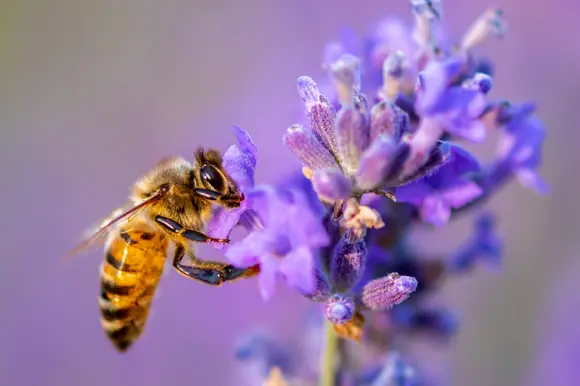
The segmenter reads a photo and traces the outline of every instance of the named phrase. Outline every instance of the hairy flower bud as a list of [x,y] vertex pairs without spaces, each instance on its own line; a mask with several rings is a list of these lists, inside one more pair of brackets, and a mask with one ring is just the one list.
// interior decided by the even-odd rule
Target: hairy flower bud
[[365,242],[363,239],[352,244],[344,235],[340,240],[334,251],[331,262],[331,279],[334,287],[341,291],[345,291],[357,284],[361,277],[365,264],[367,251]]
[[307,129],[300,125],[295,124],[288,128],[283,140],[285,144],[303,163],[303,164],[312,169],[321,169],[337,167],[337,165],[333,157],[329,151],[320,140],[312,131]]
[[414,277],[406,276],[402,276],[396,273],[392,273],[387,276],[372,281],[365,285],[362,295],[362,302],[369,309],[374,310],[387,309],[406,300],[412,292],[416,290],[418,283]]

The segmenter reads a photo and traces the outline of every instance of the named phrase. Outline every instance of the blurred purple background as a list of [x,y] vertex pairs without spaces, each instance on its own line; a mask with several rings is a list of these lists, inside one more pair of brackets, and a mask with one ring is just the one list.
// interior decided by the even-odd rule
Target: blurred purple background
[[[3,215],[0,272],[0,384],[4,386],[191,385],[222,386],[233,378],[232,340],[255,324],[268,324],[288,342],[300,336],[307,301],[281,287],[272,302],[264,305],[253,281],[215,289],[187,281],[168,268],[145,335],[124,357],[116,353],[101,330],[97,305],[99,251],[69,262],[61,259],[88,226],[124,201],[130,184],[160,158],[174,153],[188,157],[199,144],[224,148],[234,141],[230,126],[237,123],[252,134],[259,148],[258,181],[270,182],[297,165],[281,142],[282,131],[301,117],[294,79],[303,74],[324,78],[320,66],[322,48],[346,23],[362,33],[383,16],[395,15],[411,21],[407,1],[256,0],[156,1],[149,0],[53,1],[7,0],[0,2],[0,106]],[[498,69],[492,97],[536,100],[548,129],[543,173],[554,188],[551,198],[539,198],[512,182],[490,205],[499,213],[501,234],[507,239],[506,263],[501,273],[482,269],[474,276],[449,283],[444,293],[463,318],[462,329],[452,349],[431,351],[431,362],[454,386],[580,385],[580,369],[569,356],[578,358],[580,302],[568,302],[578,290],[578,239],[580,206],[575,179],[578,171],[580,134],[574,119],[580,97],[577,19],[580,5],[569,0],[525,1],[444,0],[445,23],[456,37],[489,5],[503,8],[509,24],[508,38],[488,42],[478,52],[492,56]],[[467,233],[468,217],[438,231],[419,235],[423,249],[438,253],[451,252]],[[563,272],[568,272],[568,291],[556,290]],[[492,154],[493,142],[476,150],[480,154]],[[557,374],[569,376],[558,381]]]

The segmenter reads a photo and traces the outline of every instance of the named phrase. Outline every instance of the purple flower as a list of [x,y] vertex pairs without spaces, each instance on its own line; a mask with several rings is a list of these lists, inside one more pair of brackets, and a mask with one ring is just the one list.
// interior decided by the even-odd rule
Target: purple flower
[[451,145],[451,151],[453,159],[441,168],[437,173],[420,180],[397,189],[397,201],[411,203],[419,208],[421,216],[425,221],[437,226],[441,226],[449,220],[452,209],[460,208],[480,196],[483,192],[480,186],[469,178],[472,174],[480,171],[479,163],[469,152],[456,145]]
[[260,264],[259,282],[262,296],[267,300],[272,296],[277,281],[282,278],[291,286],[304,293],[310,293],[314,290],[316,282],[315,269],[315,258],[317,249],[326,246],[329,242],[329,238],[320,218],[310,207],[307,199],[303,193],[297,190],[279,190],[272,187],[253,188],[247,197],[250,206],[260,220],[261,227],[255,229],[242,240],[231,245],[225,252],[226,258],[236,267],[245,268]]
[[513,172],[521,184],[526,187],[532,189],[541,194],[545,194],[549,192],[549,187],[544,181],[538,173],[538,169],[541,163],[541,152],[546,130],[540,119],[533,114],[535,110],[535,106],[529,102],[521,105],[501,105],[498,114],[498,121],[504,128],[498,147],[498,162],[502,161],[509,164]]
[[[459,75],[465,63],[463,59],[454,57],[439,61],[432,61],[419,76],[415,106],[415,110],[422,119],[413,138],[412,143],[417,151],[428,149],[441,138],[444,132],[475,142],[480,142],[486,137],[485,124],[479,119],[486,107],[486,100],[485,95],[491,87],[491,78],[487,77],[485,82],[477,77],[461,86],[452,86],[452,79]],[[480,87],[473,87],[473,84],[479,85],[481,83],[486,83]]]
[[486,213],[479,216],[475,224],[473,236],[451,257],[448,268],[449,272],[462,272],[467,270],[473,266],[475,262],[482,258],[484,258],[494,266],[498,266],[501,261],[501,257],[503,250],[503,244],[500,238],[495,232],[495,219],[490,213]]
[[[246,196],[251,192],[254,187],[254,172],[257,160],[257,149],[248,134],[240,128],[235,126],[234,131],[239,144],[230,146],[223,155],[223,164],[224,168],[237,184],[241,192]],[[227,209],[220,207],[216,208],[213,216],[208,223],[206,228],[208,235],[218,238],[228,238],[232,230],[240,221],[243,214],[247,212],[250,204],[246,197],[236,209]],[[212,245],[218,249],[222,249],[227,246],[218,243]]]
[[[402,134],[408,131],[408,116],[392,102],[386,101],[380,102],[368,112],[364,96],[358,92],[358,70],[356,59],[350,56],[340,58],[340,63],[334,66],[335,78],[343,106],[337,113],[320,91],[312,78],[302,77],[298,79],[298,88],[306,107],[310,124],[310,129],[297,125],[290,126],[284,137],[284,142],[307,169],[307,173],[313,180],[314,188],[321,198],[330,203],[369,192],[382,193],[388,192],[388,188],[405,184],[422,177],[425,173],[433,171],[447,160],[447,146],[437,142],[431,147],[425,160],[409,169],[408,162],[411,147],[403,138]],[[423,165],[430,165],[429,170],[422,170]],[[409,171],[407,176],[400,175],[403,170]]]

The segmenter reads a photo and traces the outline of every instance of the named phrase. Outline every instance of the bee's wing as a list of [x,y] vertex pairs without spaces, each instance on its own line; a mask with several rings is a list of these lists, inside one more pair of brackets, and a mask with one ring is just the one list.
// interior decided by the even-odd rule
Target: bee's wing
[[74,257],[89,248],[100,243],[111,228],[112,227],[122,221],[123,224],[127,224],[138,216],[142,211],[158,201],[160,197],[159,195],[155,195],[136,205],[128,204],[123,207],[119,208],[114,211],[105,219],[99,224],[88,231],[83,240],[75,249],[66,256],[68,258]]

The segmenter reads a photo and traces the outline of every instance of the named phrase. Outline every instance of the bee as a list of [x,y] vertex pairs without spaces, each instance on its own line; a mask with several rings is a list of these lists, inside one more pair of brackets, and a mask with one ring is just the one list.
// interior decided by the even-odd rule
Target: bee
[[[237,208],[244,199],[233,179],[223,169],[221,155],[217,150],[199,148],[195,153],[193,164],[180,157],[174,157],[163,160],[136,182],[132,188],[129,204],[113,212],[72,254],[77,254],[98,240],[106,238],[105,257],[100,269],[100,293],[98,301],[101,313],[101,324],[108,337],[119,351],[125,352],[143,333],[155,292],[160,281],[169,249],[173,247],[173,266],[182,276],[214,286],[219,286],[225,282],[256,275],[259,270],[257,266],[243,269],[224,263],[200,260],[192,251],[192,243],[229,243],[228,239],[213,238],[201,232],[212,215],[214,204],[228,208]],[[187,254],[192,262],[185,265],[183,261]]]

